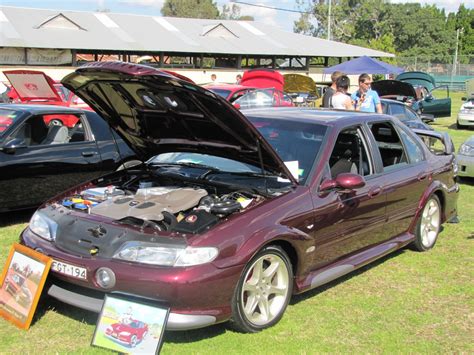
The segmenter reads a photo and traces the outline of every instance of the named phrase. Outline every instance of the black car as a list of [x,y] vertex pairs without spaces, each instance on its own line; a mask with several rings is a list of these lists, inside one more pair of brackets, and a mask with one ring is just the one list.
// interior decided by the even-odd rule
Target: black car
[[[140,163],[134,153],[120,137],[110,129],[108,124],[95,112],[83,111],[60,106],[0,104],[0,212],[23,209],[37,206],[58,193],[77,184],[97,177],[107,172],[123,167]],[[58,118],[65,123],[61,125],[51,124],[52,121],[57,122]]]
[[402,102],[394,100],[385,99],[381,99],[383,113],[391,115],[397,117],[401,121],[407,126],[411,128],[421,129],[428,130],[435,130],[430,126],[424,121],[432,121],[433,116],[425,114],[426,115],[420,115],[414,110],[406,104]]

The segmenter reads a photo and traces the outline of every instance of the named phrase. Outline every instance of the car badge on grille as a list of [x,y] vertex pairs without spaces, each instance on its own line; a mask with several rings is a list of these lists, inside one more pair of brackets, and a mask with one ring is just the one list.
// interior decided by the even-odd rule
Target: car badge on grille
[[101,226],[97,226],[99,227],[93,228],[88,229],[88,233],[89,231],[93,237],[98,238],[99,238],[106,234],[107,231]]

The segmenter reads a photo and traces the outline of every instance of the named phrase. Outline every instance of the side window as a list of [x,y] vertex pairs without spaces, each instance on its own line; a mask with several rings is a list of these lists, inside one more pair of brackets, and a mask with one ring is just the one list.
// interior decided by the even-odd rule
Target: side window
[[405,146],[408,157],[410,163],[417,163],[424,160],[424,155],[422,150],[418,143],[403,130],[401,129],[400,128],[399,133],[401,138]]
[[373,166],[370,161],[366,143],[359,127],[354,127],[344,130],[339,134],[329,160],[329,164],[332,178],[334,178],[341,173],[352,173],[366,176],[373,173]]
[[397,104],[394,104],[390,105],[390,114],[402,120],[405,118],[405,107],[402,105]]
[[412,120],[417,120],[418,118],[417,114],[411,109],[406,107],[405,109],[406,111],[406,115],[407,119]]
[[383,164],[384,171],[388,171],[398,166],[408,163],[404,147],[392,123],[388,122],[371,123],[369,126],[377,144]]
[[28,118],[21,126],[18,130],[13,133],[12,138],[17,138],[22,140],[26,146],[64,144],[75,141],[84,141],[85,139],[83,127],[81,120],[78,116],[67,114],[51,114],[47,115],[38,115]]

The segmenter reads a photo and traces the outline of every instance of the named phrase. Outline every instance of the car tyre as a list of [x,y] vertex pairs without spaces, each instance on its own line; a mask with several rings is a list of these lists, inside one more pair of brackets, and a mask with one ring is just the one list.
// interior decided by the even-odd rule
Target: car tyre
[[234,292],[232,300],[232,316],[230,322],[231,327],[240,332],[249,333],[257,332],[274,325],[280,320],[284,313],[291,297],[293,286],[293,275],[292,266],[288,256],[284,250],[278,246],[267,246],[258,252],[250,261],[244,269]]
[[456,121],[456,128],[459,129],[464,129],[467,127],[464,125],[462,125],[458,123],[460,122]]
[[52,126],[62,126],[63,124],[63,122],[61,120],[57,119],[52,119],[49,123],[50,128]]
[[132,347],[136,347],[137,343],[137,339],[136,335],[133,335],[131,338],[130,342],[130,346]]
[[414,249],[421,252],[429,250],[434,247],[440,231],[441,225],[441,217],[442,211],[441,204],[438,197],[435,195],[431,195],[423,208],[422,213],[420,214],[416,228],[415,236],[415,240],[412,245]]

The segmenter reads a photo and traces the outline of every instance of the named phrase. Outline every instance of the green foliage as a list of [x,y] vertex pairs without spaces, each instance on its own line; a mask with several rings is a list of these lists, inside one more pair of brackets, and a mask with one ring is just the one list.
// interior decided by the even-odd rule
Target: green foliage
[[223,5],[223,8],[219,18],[223,19],[232,20],[241,20],[252,21],[254,20],[253,16],[247,15],[241,15],[241,10],[239,6],[235,4],[230,4],[232,5]]
[[[462,3],[456,14],[450,14],[446,17],[445,11],[433,5],[422,5],[418,3],[392,3],[387,0],[331,0],[331,39],[392,53],[406,57],[420,57],[427,61],[450,62],[455,51],[456,35],[456,30],[461,29],[459,39],[459,56],[474,55],[474,9],[467,9]],[[301,10],[311,13],[303,13],[294,24],[294,32],[327,38],[328,10],[328,1],[314,0],[298,0],[297,3]]]
[[163,16],[174,17],[190,18],[213,19],[219,18],[219,11],[215,3],[211,0],[165,0],[161,12]]

